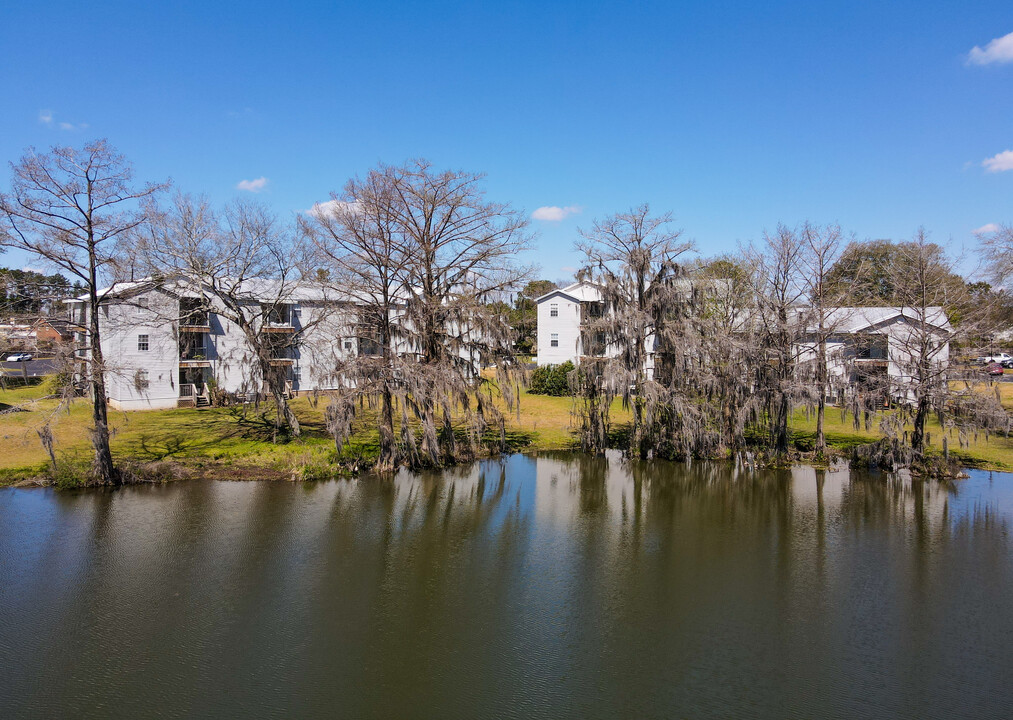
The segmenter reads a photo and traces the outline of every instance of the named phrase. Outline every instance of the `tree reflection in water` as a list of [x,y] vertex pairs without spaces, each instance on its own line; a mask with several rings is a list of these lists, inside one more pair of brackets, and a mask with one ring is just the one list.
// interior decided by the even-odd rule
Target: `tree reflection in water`
[[833,716],[935,717],[1003,714],[1013,662],[1013,617],[1004,609],[1013,590],[1009,524],[1013,508],[1013,480],[982,475],[945,485],[803,467],[773,473],[735,464],[680,464],[550,452],[536,457],[515,456],[441,471],[312,484],[208,482],[75,494],[28,491],[0,492],[0,604],[8,621],[0,625],[0,654],[19,649],[0,694],[0,716],[145,715],[155,707],[166,717],[255,715],[400,717]]

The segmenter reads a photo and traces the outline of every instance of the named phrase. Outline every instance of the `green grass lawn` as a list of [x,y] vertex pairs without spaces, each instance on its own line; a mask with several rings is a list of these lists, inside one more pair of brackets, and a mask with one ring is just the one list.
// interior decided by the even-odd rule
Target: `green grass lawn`
[[[235,468],[235,474],[290,476],[295,468],[328,463],[334,456],[334,446],[324,424],[325,397],[316,406],[307,398],[297,398],[291,403],[304,429],[300,438],[275,435],[272,403],[263,403],[260,410],[235,408],[183,409],[141,411],[109,411],[114,458],[147,463],[170,459],[184,461],[192,467]],[[90,405],[85,399],[77,399],[68,409],[58,410],[56,400],[41,398],[45,391],[41,385],[0,389],[0,438],[4,452],[0,453],[0,483],[7,483],[41,473],[49,461],[36,431],[50,418],[59,460],[82,463],[90,459]],[[510,449],[521,450],[568,449],[575,445],[571,425],[571,398],[522,394],[519,411],[507,412]],[[950,442],[950,451],[968,465],[1006,470],[1013,469],[1013,440],[996,436],[986,440],[982,435],[963,451],[954,437]],[[842,450],[880,438],[877,418],[870,431],[853,429],[850,417],[843,419],[836,408],[828,408],[826,430],[829,444]],[[345,459],[375,454],[379,442],[371,411],[363,411],[355,423],[353,439],[342,453]],[[816,419],[799,410],[791,423],[796,438],[812,437]],[[941,432],[933,419],[929,429],[932,448],[941,450]],[[617,399],[611,416],[616,424],[627,422],[629,417]],[[1008,393],[1002,385],[1003,401],[1013,406],[1013,383]]]
[[[323,462],[334,456],[334,444],[324,425],[325,396],[315,404],[304,396],[291,402],[304,431],[297,439],[275,433],[273,403],[264,402],[258,411],[251,406],[245,408],[172,409],[123,412],[109,408],[113,452],[115,458],[146,462],[171,459],[255,468],[261,471],[290,472],[292,467]],[[49,461],[36,431],[49,419],[51,423],[58,459],[79,462],[90,459],[90,404],[84,399],[77,399],[66,409],[58,409],[58,401],[40,397],[46,392],[39,385],[0,390],[0,418],[0,437],[5,452],[0,453],[0,479],[13,480],[41,473]],[[573,444],[569,428],[571,399],[522,395],[519,412],[507,412],[508,444],[514,449],[566,449]],[[344,457],[368,456],[379,451],[374,412],[363,409],[353,426],[354,435],[342,453]]]

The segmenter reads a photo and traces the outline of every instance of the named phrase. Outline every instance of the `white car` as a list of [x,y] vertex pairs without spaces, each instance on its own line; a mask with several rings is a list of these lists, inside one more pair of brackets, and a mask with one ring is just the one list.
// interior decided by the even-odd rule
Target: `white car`
[[975,362],[981,365],[988,365],[991,363],[998,363],[1001,365],[1009,361],[1013,361],[1013,356],[1008,352],[998,352],[993,355],[983,355],[977,358]]
[[6,362],[20,362],[29,361],[33,359],[33,355],[30,353],[18,353],[9,355],[6,359]]

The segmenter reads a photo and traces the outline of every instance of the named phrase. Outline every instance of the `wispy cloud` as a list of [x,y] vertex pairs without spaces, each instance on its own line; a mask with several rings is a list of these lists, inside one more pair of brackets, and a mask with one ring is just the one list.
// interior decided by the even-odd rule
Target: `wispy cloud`
[[40,110],[38,116],[39,123],[49,127],[56,127],[65,131],[70,131],[83,130],[89,127],[87,123],[81,123],[77,124],[64,121],[56,122],[54,114],[51,110]]
[[268,179],[263,176],[259,178],[251,180],[242,180],[237,184],[236,188],[241,191],[246,191],[254,193],[258,193],[264,190],[268,183]]
[[1013,151],[1006,150],[990,158],[985,159],[982,163],[987,172],[994,173],[1013,170]]
[[537,208],[532,214],[531,217],[536,220],[558,222],[571,215],[580,213],[582,209],[580,206],[567,206],[563,207],[553,206],[545,206]]
[[992,40],[983,48],[976,46],[970,51],[967,57],[967,65],[986,65],[996,63],[1002,64],[1013,62],[1013,32]]
[[976,235],[984,235],[994,233],[1000,229],[998,224],[994,223],[989,223],[971,231]]

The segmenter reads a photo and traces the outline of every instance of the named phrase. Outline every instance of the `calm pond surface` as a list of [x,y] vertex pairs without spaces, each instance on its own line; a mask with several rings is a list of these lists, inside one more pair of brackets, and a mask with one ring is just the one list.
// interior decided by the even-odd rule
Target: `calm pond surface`
[[139,717],[618,718],[741,717],[800,718],[1007,718],[1013,716],[1013,476],[980,472],[950,485],[800,468],[779,473],[738,470],[730,465],[643,464],[559,454],[513,457],[431,475],[319,483],[195,482],[107,491],[0,490],[0,718]]

